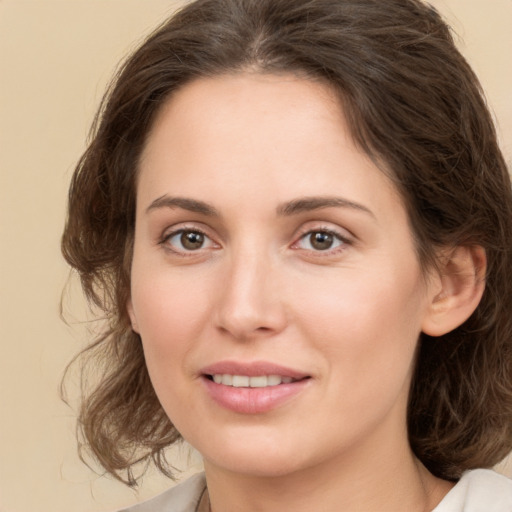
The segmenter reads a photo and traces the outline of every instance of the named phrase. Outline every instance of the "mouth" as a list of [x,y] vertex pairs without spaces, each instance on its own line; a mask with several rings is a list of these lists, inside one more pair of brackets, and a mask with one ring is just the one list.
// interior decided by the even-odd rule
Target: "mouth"
[[259,388],[274,387],[283,384],[288,384],[309,378],[310,377],[296,378],[287,376],[275,375],[268,375],[252,376],[244,375],[222,374],[208,374],[204,376],[211,381],[225,386],[229,386],[237,388]]
[[311,386],[313,376],[293,369],[269,362],[261,361],[246,362],[222,361],[204,368],[200,373],[206,395],[219,406],[232,412],[249,415],[266,413],[283,406],[299,396],[303,396]]

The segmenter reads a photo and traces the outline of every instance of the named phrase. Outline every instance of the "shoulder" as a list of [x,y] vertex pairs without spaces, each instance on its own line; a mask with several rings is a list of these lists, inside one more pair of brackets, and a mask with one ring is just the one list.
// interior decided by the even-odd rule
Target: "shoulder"
[[433,512],[512,512],[512,480],[491,470],[482,469],[466,471],[459,481],[434,510]]
[[206,483],[204,473],[198,473],[179,484],[149,500],[138,504],[131,507],[120,510],[117,512],[163,512],[167,511],[180,512],[194,512],[196,509],[203,493],[206,487]]

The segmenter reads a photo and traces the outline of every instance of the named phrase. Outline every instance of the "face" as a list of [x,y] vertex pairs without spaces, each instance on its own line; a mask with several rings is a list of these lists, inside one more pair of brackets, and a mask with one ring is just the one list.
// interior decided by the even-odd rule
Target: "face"
[[182,435],[201,452],[209,466],[255,475],[278,475],[385,449],[392,453],[406,443],[406,406],[417,340],[428,311],[429,291],[416,256],[406,211],[390,181],[352,141],[339,104],[326,86],[292,76],[242,74],[197,80],[175,93],[158,115],[142,156],[137,193],[136,225],[129,310],[133,328],[140,333],[151,379],[163,408]]

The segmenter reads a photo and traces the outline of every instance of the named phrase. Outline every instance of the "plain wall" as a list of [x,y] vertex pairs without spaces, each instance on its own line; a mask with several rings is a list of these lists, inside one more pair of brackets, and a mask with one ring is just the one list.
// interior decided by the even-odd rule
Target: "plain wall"
[[[73,411],[60,401],[57,388],[64,368],[87,338],[87,324],[78,322],[66,327],[59,318],[59,300],[69,272],[58,251],[64,218],[67,187],[73,167],[84,148],[89,126],[105,86],[118,61],[154,26],[176,7],[177,2],[157,0],[0,0],[0,332],[2,336],[0,353],[0,512],[91,512],[108,511],[152,495],[168,484],[162,477],[147,477],[138,496],[111,478],[99,476],[81,463],[76,453]],[[512,160],[512,30],[512,0],[437,0],[432,3],[444,12],[461,38],[460,47],[479,75],[498,123],[503,148],[508,161]],[[86,318],[81,297],[76,285],[68,290],[71,313],[81,320]],[[180,465],[185,465],[183,454],[176,453]],[[502,471],[512,474],[512,470],[503,466]]]

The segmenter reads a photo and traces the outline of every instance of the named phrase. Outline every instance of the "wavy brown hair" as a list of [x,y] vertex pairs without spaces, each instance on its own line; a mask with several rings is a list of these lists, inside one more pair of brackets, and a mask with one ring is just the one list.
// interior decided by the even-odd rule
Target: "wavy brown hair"
[[495,465],[512,449],[512,206],[510,180],[478,79],[455,46],[450,30],[433,8],[417,0],[198,0],[189,4],[158,28],[124,63],[105,97],[96,118],[89,145],[76,167],[69,193],[69,209],[61,246],[65,258],[78,273],[87,299],[104,315],[104,330],[83,353],[84,380],[90,370],[96,377],[85,389],[78,422],[82,441],[106,470],[130,484],[136,483],[135,464],[152,462],[169,475],[164,449],[181,437],[161,408],[149,380],[139,336],[132,331],[126,309],[129,293],[138,161],[156,113],[174,91],[196,78],[254,70],[266,73],[290,72],[329,84],[338,94],[355,141],[376,162],[384,163],[406,204],[422,268],[435,265],[436,248],[478,244],[485,248],[488,262],[485,293],[475,313],[459,328],[439,338],[420,336],[417,364],[412,384],[408,412],[409,439],[414,453],[435,476],[456,480],[465,469]]

